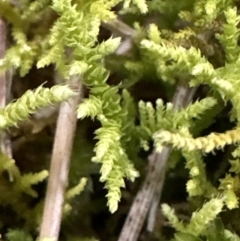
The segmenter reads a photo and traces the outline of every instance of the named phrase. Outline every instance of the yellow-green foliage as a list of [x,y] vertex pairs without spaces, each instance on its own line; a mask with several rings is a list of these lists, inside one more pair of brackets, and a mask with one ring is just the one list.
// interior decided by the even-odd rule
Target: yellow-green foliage
[[[50,33],[36,34],[32,41],[28,41],[26,33],[31,24],[41,19],[48,11],[50,1],[44,1],[41,3],[24,1],[24,3],[10,7],[9,2],[1,3],[3,9],[4,7],[8,14],[7,18],[13,25],[12,33],[15,44],[7,52],[0,64],[3,72],[11,67],[19,68],[20,73],[23,77],[29,70],[35,61],[37,61],[37,67],[41,68],[51,64],[55,64],[58,70],[66,80],[74,75],[82,75],[84,84],[91,87],[91,97],[82,104],[78,110],[78,117],[82,118],[89,115],[93,118],[96,116],[104,126],[95,132],[99,142],[96,147],[96,154],[95,161],[102,163],[101,173],[102,173],[101,181],[106,181],[106,186],[109,190],[108,197],[110,209],[113,213],[117,208],[117,204],[121,196],[120,188],[124,186],[124,177],[134,180],[137,174],[124,150],[123,146],[125,143],[121,141],[121,136],[125,136],[127,120],[123,123],[127,110],[121,107],[120,103],[121,97],[118,93],[118,88],[112,87],[106,83],[109,73],[104,67],[102,61],[103,57],[113,52],[118,46],[120,42],[120,38],[110,38],[100,44],[97,43],[98,34],[101,21],[107,21],[115,17],[114,12],[110,9],[120,2],[119,0],[105,1],[78,1],[56,0],[52,2],[51,8],[59,15],[53,24]],[[25,118],[36,109],[53,104],[57,101],[63,101],[68,98],[62,96],[67,90],[63,93],[57,93],[58,97],[51,95],[49,97],[44,89],[37,89],[35,96],[29,91],[21,98],[16,102],[11,104],[4,109],[1,116],[1,127],[5,128],[12,125],[16,125],[18,121]],[[147,11],[147,6],[145,1],[133,1],[143,13]],[[106,149],[99,152],[100,147]],[[131,2],[126,1],[125,7]]]
[[130,3],[136,4],[136,5],[139,9],[141,13],[146,13],[148,11],[148,7],[146,3],[146,0],[124,0],[124,3],[123,8],[128,9],[130,5]]
[[[41,215],[41,209],[42,203],[40,203],[31,210],[29,204],[29,200],[30,201],[29,197],[36,198],[39,196],[32,186],[44,180],[48,177],[48,171],[44,170],[38,173],[21,174],[19,169],[15,164],[14,160],[10,159],[5,155],[4,156],[1,152],[0,157],[0,175],[1,173],[0,180],[0,188],[2,195],[0,195],[0,202],[3,207],[10,206],[17,214],[19,218],[23,218],[26,222],[26,226],[33,228],[35,226],[39,223],[39,215]],[[2,175],[4,171],[9,171],[12,176],[12,181],[8,180]],[[23,195],[27,193],[27,196]]]
[[7,234],[6,235],[7,240],[10,241],[33,241],[33,238],[27,233],[21,230],[13,229],[15,230],[9,230]]
[[186,228],[187,231],[192,234],[197,235],[201,234],[209,223],[216,218],[217,215],[221,212],[224,205],[224,203],[222,199],[216,198],[214,198],[212,199],[203,205],[202,209],[193,213],[191,218],[190,223]]
[[63,216],[65,217],[69,214],[72,209],[72,207],[69,203],[73,198],[82,193],[85,187],[87,182],[87,178],[81,178],[78,184],[75,186],[66,191],[65,196],[65,203],[63,207]]
[[184,136],[185,131],[184,129],[179,132],[183,134],[182,135],[177,133],[175,134],[169,132],[164,130],[159,132],[154,136],[158,146],[158,150],[161,151],[161,147],[160,143],[170,143],[175,147],[182,148],[189,151],[197,150],[201,150],[205,152],[210,152],[214,150],[215,148],[222,149],[225,145],[234,144],[240,141],[240,136],[239,138],[240,131],[239,129],[231,130],[221,134],[216,133],[212,133],[210,134],[206,137],[200,137],[195,139],[187,137]]
[[28,118],[29,114],[31,114],[35,112],[41,108],[62,102],[66,100],[70,97],[76,94],[73,90],[66,86],[57,86],[57,85],[49,89],[41,86],[37,88],[34,92],[30,90],[26,91],[23,96],[14,102],[7,105],[4,109],[0,110],[0,129],[8,128],[8,127],[16,125],[20,121]]
[[79,183],[79,184],[72,188],[66,192],[66,199],[70,199],[79,194],[83,191],[86,184],[87,180],[86,178],[82,178]]
[[[239,177],[234,175],[226,174],[225,178],[220,179],[220,185],[218,189],[214,188],[207,179],[205,170],[205,166],[202,160],[201,151],[206,153],[212,152],[216,149],[222,149],[227,145],[233,144],[238,145],[239,141],[239,78],[237,75],[237,71],[239,64],[239,48],[238,44],[239,32],[237,28],[239,21],[239,17],[232,1],[196,1],[193,5],[193,11],[184,11],[180,13],[180,17],[194,25],[191,27],[188,26],[177,33],[170,31],[160,31],[152,24],[149,29],[149,39],[141,40],[143,66],[147,61],[154,65],[158,76],[163,80],[171,84],[178,79],[188,81],[191,86],[197,86],[201,84],[207,85],[214,90],[216,99],[211,97],[207,97],[198,102],[193,103],[174,114],[173,107],[170,114],[164,113],[171,105],[168,104],[162,105],[160,112],[158,101],[155,108],[149,103],[139,102],[140,125],[138,128],[143,147],[148,148],[147,141],[153,136],[155,145],[160,153],[164,145],[170,145],[177,149],[181,149],[182,153],[186,160],[186,166],[190,172],[190,179],[187,183],[187,190],[190,196],[203,196],[210,199],[209,204],[205,204],[199,214],[194,214],[194,218],[191,219],[189,226],[177,231],[188,232],[193,236],[203,233],[203,228],[206,223],[214,219],[221,210],[224,203],[229,209],[238,208]],[[194,134],[194,123],[197,118],[201,119],[205,112],[219,104],[218,94],[224,102],[230,101],[232,104],[231,119],[237,123],[235,128],[224,133],[211,133],[204,137],[193,138],[191,134],[191,130]],[[202,54],[204,51],[198,43],[196,48],[192,39],[196,38],[204,44],[209,40],[205,32],[208,28],[214,33],[215,29],[210,29],[214,21],[223,16],[223,12],[225,16],[222,33],[216,35],[222,45],[225,52],[225,64],[223,59],[221,67],[217,68],[205,57]],[[239,174],[239,147],[237,147],[234,157],[236,159],[230,162],[232,166],[229,171],[236,174]],[[176,229],[182,227],[176,218],[171,218],[171,223]],[[141,64],[133,65],[128,64],[129,69],[134,70],[140,69]],[[215,201],[218,203],[212,208],[217,212],[212,212],[212,217],[210,217],[210,204]],[[221,199],[211,199],[213,196],[222,195]],[[164,214],[168,217],[169,212],[167,210]],[[154,128],[157,132],[154,135]],[[152,4],[158,2],[154,0]],[[165,13],[160,8],[160,12]],[[202,227],[197,227],[196,223]],[[209,207],[209,213],[206,211]]]
[[171,224],[178,232],[182,232],[196,236],[203,234],[206,229],[210,226],[212,219],[213,221],[220,212],[221,212],[224,205],[223,199],[217,198],[212,198],[211,200],[204,204],[202,208],[199,210],[193,213],[191,218],[189,222],[189,224],[185,225],[180,221],[178,219],[173,209],[170,208],[167,204],[163,204],[162,207],[163,214],[167,217],[168,220]]
[[224,12],[226,17],[227,23],[223,25],[223,34],[221,35],[216,35],[221,42],[225,50],[226,55],[226,59],[228,63],[234,62],[238,59],[239,51],[240,50],[237,41],[239,37],[239,31],[237,27],[238,23],[240,22],[240,18],[237,14],[237,9],[235,8],[229,8]]
[[[110,212],[116,212],[121,196],[121,188],[125,188],[125,178],[133,181],[139,174],[132,164],[142,146],[144,150],[150,150],[152,140],[157,151],[161,151],[163,146],[167,145],[180,150],[190,177],[185,188],[191,198],[200,197],[208,201],[194,213],[188,224],[183,224],[169,206],[163,204],[163,212],[177,232],[176,239],[180,241],[184,234],[197,237],[203,235],[222,210],[225,204],[229,210],[238,207],[239,178],[240,166],[239,130],[240,113],[239,72],[240,66],[239,43],[239,15],[234,0],[210,0],[174,1],[155,0],[151,1],[139,0],[79,0],[9,1],[0,1],[0,14],[11,26],[12,46],[7,50],[4,58],[0,60],[0,73],[14,68],[24,77],[35,64],[39,69],[53,64],[65,81],[76,75],[89,90],[89,96],[82,101],[77,110],[77,116],[80,120],[88,116],[102,124],[95,132],[96,144],[92,161],[100,164],[100,181],[106,184],[108,204]],[[121,43],[120,37],[111,37],[103,41],[98,40],[101,23],[115,18],[116,14],[112,9],[117,6],[123,8],[122,14],[128,12],[139,14],[157,12],[161,19],[158,24],[151,24],[146,28],[135,22],[137,56],[125,58],[124,63],[126,86],[131,86],[143,78],[156,79],[168,87],[170,96],[177,85],[183,81],[192,87],[207,86],[208,90],[200,100],[195,100],[186,107],[176,111],[172,103],[159,98],[155,103],[140,101],[137,106],[131,92],[121,88],[121,84],[112,84],[108,81],[110,73],[104,58],[113,53]],[[33,174],[21,174],[13,160],[1,154],[0,161],[0,172],[9,171],[13,174],[13,184],[0,176],[1,194],[8,190],[6,195],[0,195],[0,204],[4,206],[8,205],[30,225],[39,222],[39,215],[41,208],[41,201],[32,211],[24,201],[23,194],[36,199],[37,193],[31,186],[45,179],[48,174],[46,170]],[[56,85],[50,89],[40,86],[34,91],[29,90],[21,97],[0,110],[0,130],[6,129],[17,124],[41,108],[65,101],[76,93],[70,88],[64,85]],[[202,155],[232,144],[237,146],[232,154],[234,159],[230,160],[231,168],[221,180],[218,187],[213,186],[207,178],[206,170]],[[222,133],[211,133],[205,136],[196,136],[215,118],[214,110],[227,103],[231,103],[230,119],[235,123],[235,127]],[[85,185],[85,178],[66,194],[66,200],[80,193]],[[237,239],[230,231],[222,229],[225,238]],[[215,61],[210,58],[221,55],[222,59]],[[198,120],[206,120],[197,126]],[[14,240],[9,233],[9,241]],[[208,116],[209,110],[214,113]],[[225,51],[219,52],[220,47]],[[65,208],[69,208],[67,202]]]
[[3,72],[7,70],[12,67],[19,69],[21,77],[27,74],[31,68],[41,52],[41,37],[37,35],[32,40],[28,40],[26,35],[28,31],[32,24],[37,22],[43,16],[44,12],[48,11],[50,0],[45,0],[40,2],[36,1],[31,3],[28,1],[22,1],[18,4],[12,4],[11,1],[0,1],[0,15],[7,19],[9,23],[13,25],[12,31],[12,35],[14,40],[14,45],[8,49],[6,53],[5,58],[0,61],[0,71]]
[[[51,63],[55,63],[59,70],[66,79],[73,75],[83,75],[84,85],[92,86],[91,91],[92,97],[82,103],[78,109],[78,117],[82,118],[86,116],[97,117],[103,126],[95,132],[99,141],[95,149],[96,155],[93,161],[102,163],[101,174],[101,181],[106,181],[106,186],[109,191],[108,196],[108,204],[111,212],[116,211],[118,202],[121,196],[120,188],[124,186],[124,182],[123,178],[127,177],[133,180],[137,174],[124,151],[121,142],[122,129],[121,120],[123,111],[120,105],[120,96],[118,93],[118,88],[109,86],[106,82],[108,76],[108,72],[101,63],[102,58],[115,50],[120,42],[120,38],[111,38],[104,42],[98,45],[96,42],[101,21],[106,21],[114,17],[114,13],[109,10],[120,1],[108,1],[107,5],[105,1],[82,1],[75,5],[68,1],[53,1],[53,9],[59,14],[59,18],[55,23],[45,45],[43,53],[46,52],[37,64],[38,67],[43,67]],[[66,46],[72,48],[67,54],[65,51]]]
[[187,181],[186,188],[189,194],[189,196],[204,196],[208,198],[209,198],[213,195],[216,194],[216,190],[207,179],[206,174],[205,165],[201,156],[200,152],[195,152],[197,151],[191,152],[186,152],[186,151],[182,153],[186,160],[186,168],[188,168],[191,179]]

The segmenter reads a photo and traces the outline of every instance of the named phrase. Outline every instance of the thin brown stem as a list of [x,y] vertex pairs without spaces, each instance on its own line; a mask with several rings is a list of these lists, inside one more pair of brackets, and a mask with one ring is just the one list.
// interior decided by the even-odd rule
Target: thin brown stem
[[[71,156],[73,140],[74,135],[77,121],[76,112],[77,107],[80,101],[80,94],[71,98],[66,102],[62,103],[60,109],[57,124],[52,157],[51,162],[50,171],[45,202],[44,208],[41,228],[40,233],[40,240],[47,238],[57,241],[58,239],[62,215],[62,208],[64,201],[65,188],[66,188],[68,182],[68,178],[69,166]],[[67,83],[77,87],[81,93],[82,85],[78,77],[74,77]]]
[[107,22],[102,22],[102,26],[109,30],[113,33],[117,35],[118,36],[120,36],[125,39],[123,39],[120,45],[115,52],[115,54],[120,55],[125,55],[129,53],[133,46],[133,41],[136,35],[136,31],[120,20],[119,19],[115,19]]
[[125,38],[129,38],[133,39],[135,37],[136,33],[136,31],[126,24],[120,20],[119,19],[115,19],[107,22],[102,22],[102,26],[109,30],[113,33],[117,34],[117,35]]
[[[172,101],[174,106],[174,110],[177,111],[181,108],[187,106],[191,102],[196,91],[196,88],[190,88],[184,83],[179,83],[176,90]],[[156,219],[157,211],[161,197],[163,187],[165,178],[165,174],[164,173],[166,169],[165,167],[161,172],[160,176],[162,177],[160,180],[155,192],[150,208],[149,212],[147,225],[147,229],[149,232],[153,232],[155,224]],[[156,162],[163,162],[167,163],[167,159],[166,161],[162,156],[159,156],[160,160],[156,160]],[[170,154],[171,150],[169,147],[164,147],[164,148],[168,149],[168,150]],[[155,149],[153,153],[156,153]]]
[[[11,85],[11,75],[8,76],[10,78],[7,78],[7,73],[2,73],[0,76],[0,108],[4,108],[6,105],[8,98],[9,100],[9,96]],[[8,132],[6,131],[2,131],[0,135],[1,149],[2,152],[10,158],[12,158],[12,149],[10,137]],[[7,26],[4,20],[0,18],[0,59],[3,59],[6,51],[7,31]],[[13,182],[13,177],[9,169],[9,180]]]
[[[149,159],[149,166],[147,175],[145,180],[141,188],[137,194],[132,205],[120,235],[118,241],[136,241],[139,235],[145,220],[149,211],[150,215],[148,225],[148,230],[152,231],[155,221],[157,208],[159,203],[165,179],[166,165],[171,152],[171,148],[165,146],[160,154],[154,149]],[[179,110],[186,103],[186,99],[190,91],[189,87],[182,81],[177,87],[173,99],[173,103],[175,111]]]
[[[2,59],[4,57],[6,49],[6,24],[4,20],[2,19],[0,19],[0,59]],[[6,103],[6,92],[7,94],[6,88],[7,84],[6,75],[7,74],[3,73],[0,76],[0,108],[1,108],[5,107]]]

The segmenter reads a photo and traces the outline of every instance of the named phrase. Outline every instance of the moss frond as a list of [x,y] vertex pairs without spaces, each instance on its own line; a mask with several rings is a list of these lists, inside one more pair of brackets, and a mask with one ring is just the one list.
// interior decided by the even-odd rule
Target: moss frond
[[[51,1],[49,0],[43,0],[40,2],[38,1],[32,2],[28,5],[24,12],[22,16],[21,16],[23,20],[28,20],[29,18],[34,19],[36,21],[41,15],[39,14],[47,8],[48,8]],[[35,16],[35,19],[34,18]]]
[[184,231],[184,227],[183,223],[179,220],[176,214],[174,209],[172,209],[169,205],[165,204],[162,204],[161,207],[163,215],[167,218],[172,227],[174,227],[177,231],[182,232],[180,231]]
[[[2,207],[10,206],[14,212],[18,215],[18,217],[24,221],[24,222],[30,229],[38,225],[41,218],[42,212],[42,202],[40,202],[34,207],[30,208],[29,203],[34,198],[38,197],[38,193],[36,191],[33,186],[36,184],[45,180],[49,173],[45,170],[41,171],[38,173],[34,173],[22,174],[17,166],[14,161],[10,159],[1,153],[0,158],[0,173],[5,169],[11,172],[13,180],[7,180],[2,174],[0,177],[0,191],[5,194],[0,196],[0,202]],[[21,236],[19,233],[19,239]]]
[[[93,72],[93,66],[97,69],[97,64],[99,65],[102,58],[116,49],[120,42],[120,38],[110,38],[104,42],[96,46],[97,38],[101,21],[106,21],[115,16],[111,10],[112,7],[120,1],[114,1],[114,0],[106,2],[107,1],[99,1],[88,3],[82,3],[77,5],[65,0],[54,0],[52,7],[60,16],[54,24],[47,41],[43,44],[44,53],[37,64],[38,68],[41,68],[54,62],[58,67],[60,72],[66,79],[73,75],[83,74],[88,72]],[[71,54],[66,54],[65,49],[67,46],[75,49]]]
[[223,25],[223,34],[221,35],[219,34],[215,36],[219,39],[223,46],[225,50],[226,56],[226,61],[229,63],[234,62],[238,59],[240,47],[238,45],[239,31],[238,27],[237,27],[240,21],[240,17],[237,14],[237,9],[235,8],[229,8],[224,12],[226,19],[227,23]]
[[14,6],[9,2],[11,1],[0,1],[0,15],[5,17],[9,22],[16,26],[17,26],[21,25],[22,21],[21,20],[20,13],[19,9]]
[[38,109],[51,105],[65,101],[72,96],[76,94],[73,90],[66,86],[58,86],[56,85],[50,89],[48,88],[43,88],[42,86],[38,87],[35,91],[28,90],[24,95],[14,102],[8,104],[5,108],[0,111],[0,128],[2,129],[7,128],[11,126],[17,126],[17,123],[22,120],[28,118],[29,114],[35,113]]
[[124,0],[123,9],[127,9],[129,8],[131,3],[136,5],[141,12],[142,13],[147,13],[148,9],[148,7],[146,1],[147,0]]
[[65,196],[67,200],[69,200],[73,198],[77,195],[81,194],[81,193],[84,189],[86,185],[87,181],[87,178],[81,178],[81,179],[77,185],[72,188],[71,188],[68,190],[67,191]]
[[222,179],[219,180],[220,182],[219,190],[223,191],[223,193],[225,196],[225,200],[224,200],[226,204],[229,209],[237,208],[239,203],[238,198],[236,194],[239,189],[239,183],[240,185],[239,177],[237,176],[233,177],[229,174],[225,174],[227,175]]
[[37,193],[31,186],[36,184],[42,181],[48,177],[48,171],[44,170],[38,173],[31,173],[22,175],[20,179],[18,181],[17,179],[16,185],[15,187],[25,193],[33,197],[37,197],[38,195]]
[[[111,212],[115,212],[117,208],[121,196],[121,192],[120,188],[125,187],[124,181],[124,177],[133,180],[138,176],[138,173],[129,162],[128,158],[122,147],[121,140],[121,135],[120,126],[116,123],[112,122],[111,126],[105,124],[105,128],[104,126],[100,128],[96,131],[96,136],[99,141],[96,145],[95,150],[96,155],[93,159],[94,162],[102,163],[101,171],[100,169],[101,175],[100,181],[106,182],[105,186],[108,190],[107,199],[108,197],[108,205]],[[104,122],[108,120],[104,119],[102,115],[101,118]]]
[[28,233],[22,230],[16,229],[12,229],[8,230],[8,231],[6,235],[6,237],[8,241],[33,241],[33,237]]
[[226,131],[225,133],[212,133],[205,137],[200,137],[195,139],[188,137],[184,137],[184,135],[177,133],[171,133],[168,131],[163,130],[159,132],[154,135],[155,142],[157,146],[161,146],[161,143],[166,143],[174,145],[172,146],[174,147],[190,151],[197,150],[202,150],[202,151],[207,153],[212,151],[215,149],[221,149],[225,147],[227,145],[234,144],[240,141],[239,135],[240,133],[239,127],[238,129]]
[[100,99],[96,97],[91,95],[88,99],[85,99],[81,105],[79,105],[77,112],[77,117],[81,119],[88,116],[92,116],[90,117],[93,118],[97,116],[97,115],[102,113],[102,103]]
[[[202,74],[198,77],[202,80],[203,79],[207,82],[211,81],[216,74],[213,67],[205,58],[201,56],[201,52],[197,49],[191,46],[191,48],[187,49],[181,46],[177,46],[176,44],[171,43],[165,43],[165,41],[162,41],[161,44],[157,44],[152,41],[147,40],[143,40],[141,43],[143,50],[148,50],[144,52],[147,57],[153,62],[159,75],[162,79],[166,81],[170,81],[181,74],[191,75],[196,76]],[[168,63],[171,59],[170,64]]]
[[210,201],[206,202],[200,210],[193,213],[189,224],[186,228],[186,231],[196,236],[197,236],[203,232],[210,223],[211,221],[215,219],[218,214],[222,211],[224,204],[224,203],[223,199],[217,198],[212,198]]
[[191,22],[197,27],[204,28],[208,28],[215,19],[220,16],[223,11],[233,4],[233,0],[219,0],[221,1],[216,0],[212,1],[204,0],[199,0],[201,1],[196,1],[194,2],[192,11],[184,11],[184,10],[180,12],[180,17],[185,20]]
[[195,152],[189,152],[183,151],[183,155],[186,159],[186,168],[188,168],[190,173],[190,178],[187,183],[186,186],[187,191],[190,197],[199,196],[204,196],[208,198],[210,198],[212,195],[217,193],[217,191],[207,179],[205,164],[200,153],[200,152],[193,151]]

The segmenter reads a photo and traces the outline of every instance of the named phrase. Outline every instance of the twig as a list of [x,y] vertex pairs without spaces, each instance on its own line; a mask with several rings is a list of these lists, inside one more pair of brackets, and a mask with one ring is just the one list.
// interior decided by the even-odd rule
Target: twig
[[[120,235],[118,241],[136,241],[139,235],[149,210],[150,208],[150,215],[148,225],[148,230],[152,231],[155,223],[156,213],[165,179],[166,165],[171,152],[171,147],[164,147],[161,153],[157,153],[155,148],[149,158],[149,166],[147,175],[142,187],[137,194],[132,205]],[[186,98],[188,98],[188,95],[191,90],[187,87],[185,83],[180,83],[177,87],[173,99],[173,103],[175,111],[176,111],[186,103]]]
[[[2,73],[0,76],[0,108],[4,108],[6,105],[7,101],[9,98],[10,91],[11,85],[11,75],[8,76],[10,78],[7,78],[7,73]],[[0,139],[1,145],[1,149],[2,153],[6,154],[9,158],[12,158],[12,149],[10,137],[7,131],[2,131],[0,135],[1,141]],[[5,21],[2,19],[0,19],[0,59],[3,59],[6,51],[7,31],[7,27]],[[13,182],[13,177],[10,170],[8,171],[9,175],[9,180]]]
[[[80,101],[80,94],[73,97],[68,100],[68,101],[61,104],[60,110],[57,122],[57,127],[55,137],[52,157],[51,162],[49,178],[47,189],[46,197],[40,233],[40,240],[47,238],[57,241],[58,239],[61,221],[62,213],[62,208],[64,201],[64,197],[65,189],[67,185],[68,181],[68,176],[70,159],[72,150],[73,139],[76,127],[77,120],[76,115],[76,109]],[[81,92],[82,84],[78,77],[73,77],[68,83],[72,86],[76,86]]]
[[125,38],[129,38],[133,39],[135,37],[136,33],[136,31],[126,24],[120,20],[116,19],[106,22],[102,22],[102,26],[105,28],[118,35]]
[[[6,24],[3,19],[0,18],[0,59],[4,59],[3,58],[5,54],[6,48]],[[4,73],[3,72],[0,76],[0,108],[4,108],[6,104],[6,86],[7,86],[6,82],[7,82],[6,78],[6,74]]]
[[136,31],[123,22],[117,19],[115,19],[108,22],[102,22],[102,26],[114,33],[118,36],[120,36],[124,38],[121,43],[120,45],[115,52],[115,54],[120,55],[126,55],[131,50],[133,46],[132,44],[133,40],[136,36]]
[[[190,88],[186,85],[184,83],[180,83],[177,87],[173,99],[174,110],[177,111],[181,108],[187,106],[191,102],[196,91],[196,88]],[[147,229],[149,232],[153,232],[155,224],[157,211],[161,197],[162,190],[164,183],[166,167],[165,169],[164,167],[160,175],[161,176],[161,180],[160,180],[154,195],[153,198],[150,208],[149,212],[147,225]],[[160,160],[156,160],[156,163],[163,162],[165,161],[164,160],[163,156],[159,156]],[[163,148],[169,149],[169,155],[171,151],[169,147],[165,147]],[[154,150],[155,155],[156,155],[156,151]],[[166,160],[165,160],[166,163],[168,161]]]

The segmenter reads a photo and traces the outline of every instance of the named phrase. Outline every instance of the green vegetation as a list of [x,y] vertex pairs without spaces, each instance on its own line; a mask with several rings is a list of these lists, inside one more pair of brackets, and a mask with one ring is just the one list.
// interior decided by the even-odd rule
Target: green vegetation
[[[6,98],[10,100],[6,106],[1,106],[0,115],[1,142],[3,147],[8,135],[11,140],[12,156],[2,148],[0,156],[0,233],[3,240],[37,240],[42,220],[42,215],[57,112],[59,105],[78,95],[82,98],[76,110],[78,121],[72,153],[68,185],[63,206],[63,217],[59,240],[73,241],[88,240],[116,240],[133,199],[145,177],[148,156],[154,148],[160,153],[165,146],[173,148],[167,165],[166,178],[160,208],[165,218],[161,217],[152,235],[157,240],[198,241],[236,241],[240,240],[239,216],[240,172],[240,51],[239,40],[240,6],[238,0],[106,0],[0,0],[1,25],[6,24],[6,50],[0,62],[0,78],[6,78],[6,85],[0,81],[0,88],[9,88],[10,95],[0,93],[0,98]],[[196,90],[189,104],[179,108],[171,101],[175,91],[182,84]],[[117,17],[127,24],[130,32],[126,33],[121,24],[111,25]],[[79,90],[70,80],[77,77],[77,82],[83,84],[83,90]]]

